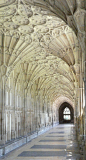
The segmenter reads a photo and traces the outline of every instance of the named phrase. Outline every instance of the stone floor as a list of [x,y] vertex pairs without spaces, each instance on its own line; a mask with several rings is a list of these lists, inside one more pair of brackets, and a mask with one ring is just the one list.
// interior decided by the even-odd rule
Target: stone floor
[[74,126],[71,124],[65,124],[63,125],[59,125],[56,127],[55,127],[48,131],[44,134],[40,135],[38,138],[34,139],[30,142],[23,146],[13,151],[1,158],[1,159],[10,160],[83,160],[83,157],[79,153],[78,145],[76,141],[75,136]]

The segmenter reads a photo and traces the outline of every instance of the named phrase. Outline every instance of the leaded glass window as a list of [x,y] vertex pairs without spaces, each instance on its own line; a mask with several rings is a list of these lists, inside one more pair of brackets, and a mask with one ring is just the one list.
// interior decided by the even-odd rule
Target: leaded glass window
[[66,120],[70,120],[71,118],[71,113],[69,108],[67,106],[63,111],[63,119]]

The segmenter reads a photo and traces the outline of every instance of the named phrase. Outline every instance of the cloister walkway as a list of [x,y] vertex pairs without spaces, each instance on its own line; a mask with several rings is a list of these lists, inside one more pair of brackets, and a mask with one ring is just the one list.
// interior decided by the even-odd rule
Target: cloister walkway
[[83,158],[81,154],[80,156],[78,145],[76,140],[75,135],[74,125],[72,124],[61,124],[55,127],[54,127],[45,133],[39,136],[35,139],[31,140],[32,141],[23,146],[13,151],[1,158],[1,159],[10,160],[83,160]]

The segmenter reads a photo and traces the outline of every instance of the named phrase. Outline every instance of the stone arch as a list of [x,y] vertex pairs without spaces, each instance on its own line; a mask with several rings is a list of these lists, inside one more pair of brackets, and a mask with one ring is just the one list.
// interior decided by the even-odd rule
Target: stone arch
[[[60,125],[62,123],[74,123],[74,112],[73,108],[69,103],[65,102],[63,103],[62,103],[59,109],[59,121]],[[66,107],[70,110],[70,115],[71,119],[69,120],[65,120],[63,116],[63,112]]]

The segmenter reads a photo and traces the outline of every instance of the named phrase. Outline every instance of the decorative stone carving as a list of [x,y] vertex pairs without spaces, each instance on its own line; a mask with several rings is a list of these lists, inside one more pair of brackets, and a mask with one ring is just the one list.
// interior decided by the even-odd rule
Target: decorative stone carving
[[41,25],[46,23],[46,18],[41,16],[42,15],[39,16],[37,15],[30,18],[30,23],[35,26],[37,25]]
[[17,29],[18,27],[19,26],[12,22],[4,22],[4,27],[6,27],[6,29],[11,30]]
[[17,15],[13,17],[12,20],[15,24],[20,25],[26,25],[30,22],[29,21],[26,16],[23,16]]
[[3,24],[3,22],[10,21],[11,21],[11,16],[7,17],[0,17],[0,23]]
[[[43,35],[38,33],[39,32],[33,32],[31,35],[32,40],[37,42],[38,40],[38,42],[42,40],[40,39],[44,36]],[[35,30],[35,29],[34,28],[34,30]]]
[[32,26],[28,25],[22,25],[17,29],[21,32],[19,33],[28,34],[29,34],[33,32],[34,32],[34,28]]
[[29,45],[32,41],[32,40],[30,36],[28,35],[25,36],[25,40]]
[[68,30],[68,26],[63,26],[61,27],[56,28],[52,31],[52,35],[56,37],[57,39],[58,37],[59,36],[64,33],[65,33],[65,29],[67,31]]
[[3,6],[1,7],[8,5],[9,5],[16,1],[17,0],[3,0],[5,1],[1,0],[0,1],[0,6]]
[[39,35],[41,31],[41,33],[45,33],[49,32],[49,28],[46,26],[40,26],[42,25],[34,27],[35,31],[38,32],[39,32]]
[[7,7],[2,8],[4,7],[0,8],[0,17],[3,17],[4,20],[4,17],[10,16],[14,14],[16,11],[16,6],[15,5],[12,5]]
[[51,42],[51,38],[50,34],[45,34],[47,35],[44,35],[42,40],[41,41],[42,43],[43,39],[47,45],[48,44]]
[[33,14],[32,10],[31,10],[30,6],[25,5],[23,4],[19,4],[18,10],[17,10],[20,15],[28,17],[28,18],[32,16]]

